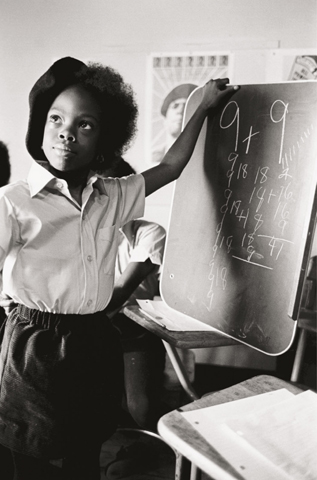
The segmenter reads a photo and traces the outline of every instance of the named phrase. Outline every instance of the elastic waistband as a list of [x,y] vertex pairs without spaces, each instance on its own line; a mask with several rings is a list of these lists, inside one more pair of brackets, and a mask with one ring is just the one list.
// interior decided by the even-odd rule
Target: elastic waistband
[[17,304],[17,312],[19,316],[33,323],[40,324],[45,327],[49,327],[61,323],[63,323],[74,326],[82,326],[88,322],[93,323],[100,321],[104,322],[109,320],[105,312],[101,311],[95,313],[82,315],[78,314],[65,314],[48,312],[42,311],[35,309],[30,308],[22,304]]

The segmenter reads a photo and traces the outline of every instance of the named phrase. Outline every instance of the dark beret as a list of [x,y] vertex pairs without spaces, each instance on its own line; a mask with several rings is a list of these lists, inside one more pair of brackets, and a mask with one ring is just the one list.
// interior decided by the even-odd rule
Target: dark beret
[[192,91],[196,89],[198,85],[190,84],[182,84],[177,86],[166,96],[161,108],[161,113],[164,117],[171,102],[179,98],[188,98]]
[[77,82],[76,76],[79,72],[83,72],[87,67],[84,63],[76,59],[69,57],[65,57],[55,62],[36,82],[32,88],[29,97],[29,115],[28,128],[26,138],[26,147],[31,156],[36,160],[45,160],[45,156],[41,148],[42,144],[44,128],[48,110],[57,96],[64,90]]

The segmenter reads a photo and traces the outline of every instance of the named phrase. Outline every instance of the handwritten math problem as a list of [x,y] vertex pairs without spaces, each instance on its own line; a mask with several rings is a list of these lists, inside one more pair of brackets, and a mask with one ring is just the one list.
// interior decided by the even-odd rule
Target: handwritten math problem
[[[223,194],[224,203],[220,207],[220,220],[215,229],[216,236],[212,249],[212,257],[209,263],[210,269],[208,277],[210,287],[207,296],[209,300],[207,308],[211,308],[216,288],[227,289],[227,269],[225,265],[216,265],[217,253],[220,248],[234,259],[273,271],[275,264],[278,260],[284,247],[288,244],[293,243],[288,228],[293,205],[296,200],[292,184],[296,169],[297,154],[301,147],[313,134],[314,126],[313,124],[299,135],[300,140],[290,147],[288,152],[284,152],[285,131],[287,127],[287,119],[290,103],[278,99],[274,101],[268,109],[265,128],[277,129],[278,148],[275,152],[274,169],[266,165],[253,168],[252,145],[256,137],[260,137],[263,132],[254,130],[254,125],[250,125],[248,134],[245,138],[241,138],[240,127],[240,107],[236,101],[229,102],[222,111],[219,123],[220,129],[234,129],[232,150],[227,156],[228,168],[225,174],[227,181]],[[239,223],[232,234],[225,234],[224,222],[230,217],[230,224]],[[240,195],[245,191],[244,182],[253,187],[248,195]],[[237,189],[237,181],[242,185]],[[239,159],[243,153],[243,160]]]
[[[294,333],[294,323],[299,311],[299,301],[312,240],[311,232],[317,175],[317,83],[294,82],[289,84],[259,85],[246,85],[241,88],[206,126],[200,137],[192,158],[176,185],[170,221],[162,279],[163,297],[168,305],[260,350],[274,354],[287,349]],[[199,94],[188,102],[188,119]]]

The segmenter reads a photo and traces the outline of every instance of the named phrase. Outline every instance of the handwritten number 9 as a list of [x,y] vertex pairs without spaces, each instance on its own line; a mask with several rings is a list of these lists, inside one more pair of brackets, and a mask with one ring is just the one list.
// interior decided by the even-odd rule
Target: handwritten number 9
[[[234,101],[232,101],[227,104],[222,112],[220,119],[220,126],[222,129],[226,129],[232,126],[235,121],[236,123],[236,132],[235,147],[235,151],[237,151],[239,134],[239,108],[238,104]],[[235,107],[235,113],[233,118],[231,122],[227,125],[223,125],[223,118],[224,114],[227,109],[232,103]]]
[[[276,100],[272,105],[270,111],[270,116],[271,120],[275,123],[283,122],[282,125],[281,141],[279,159],[279,164],[283,163],[282,162],[283,147],[284,141],[285,125],[286,119],[286,115],[288,112],[288,103],[285,103],[281,100]],[[278,105],[282,105],[282,113],[279,118],[274,118],[273,111],[275,106],[277,106]],[[280,111],[280,108],[278,108],[278,111]]]

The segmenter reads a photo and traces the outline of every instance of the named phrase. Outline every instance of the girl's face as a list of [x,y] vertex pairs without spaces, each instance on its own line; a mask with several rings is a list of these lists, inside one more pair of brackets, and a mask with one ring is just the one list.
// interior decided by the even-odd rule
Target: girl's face
[[44,131],[42,147],[46,157],[53,168],[60,171],[74,171],[88,167],[95,158],[98,153],[98,149],[101,126],[101,111],[96,101],[92,95],[81,87],[76,85],[68,88],[58,95],[52,104],[48,112]]

